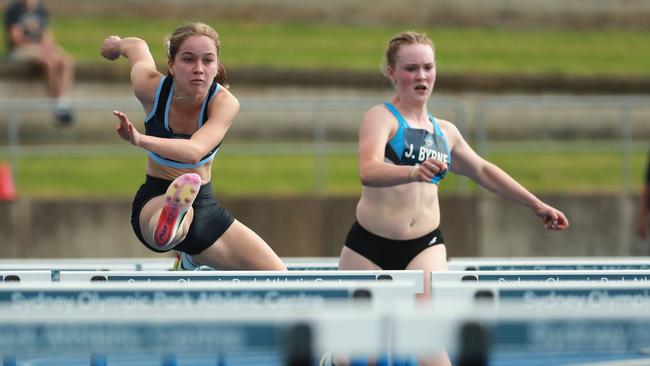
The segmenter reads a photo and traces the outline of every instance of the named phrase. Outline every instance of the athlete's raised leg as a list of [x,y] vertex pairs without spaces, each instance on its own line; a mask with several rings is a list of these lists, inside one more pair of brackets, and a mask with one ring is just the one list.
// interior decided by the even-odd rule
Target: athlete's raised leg
[[191,206],[199,191],[201,184],[201,179],[199,175],[194,173],[187,173],[176,178],[170,185],[164,195],[152,198],[142,209],[140,215],[140,226],[142,231],[142,235],[150,246],[163,250],[169,250],[184,239],[189,229],[193,216],[193,211]]
[[253,231],[237,220],[235,220],[232,224],[214,244],[199,254],[192,255],[192,259],[195,263],[209,266],[215,268],[227,270],[275,270],[282,271],[287,269],[284,263],[264,240]]

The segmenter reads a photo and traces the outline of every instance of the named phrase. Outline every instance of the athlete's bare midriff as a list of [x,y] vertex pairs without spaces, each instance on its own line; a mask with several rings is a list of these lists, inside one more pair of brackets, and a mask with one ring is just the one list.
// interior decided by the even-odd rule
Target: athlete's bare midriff
[[405,240],[421,237],[438,228],[440,221],[440,212],[437,194],[438,186],[430,183],[411,183],[390,187],[381,187],[381,188],[362,186],[362,195],[356,210],[356,216],[360,225],[374,234],[390,239]]
[[147,171],[147,175],[171,181],[183,174],[188,173],[195,173],[200,175],[202,180],[202,185],[211,181],[211,172],[212,160],[197,168],[176,168],[162,165],[156,162],[149,157],[148,156]]

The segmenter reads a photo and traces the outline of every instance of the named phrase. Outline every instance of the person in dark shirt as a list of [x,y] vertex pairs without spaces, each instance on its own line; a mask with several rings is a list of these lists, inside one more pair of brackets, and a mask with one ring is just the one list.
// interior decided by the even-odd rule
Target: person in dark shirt
[[34,63],[43,68],[47,81],[48,94],[54,99],[54,112],[56,120],[62,124],[70,124],[74,119],[67,97],[72,87],[75,67],[73,58],[69,55],[58,45],[50,28],[49,13],[40,0],[15,0],[8,4],[5,14],[5,32],[7,36],[8,57],[9,61]]

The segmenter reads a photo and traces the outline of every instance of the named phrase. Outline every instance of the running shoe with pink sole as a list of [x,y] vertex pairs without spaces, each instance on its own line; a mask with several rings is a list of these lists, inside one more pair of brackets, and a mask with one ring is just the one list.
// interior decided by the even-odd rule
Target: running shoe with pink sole
[[194,262],[189,254],[182,252],[177,252],[176,257],[172,269],[174,271],[198,271],[202,267]]
[[169,186],[165,194],[165,201],[157,224],[154,233],[154,239],[156,244],[162,247],[167,245],[171,242],[187,211],[191,206],[199,191],[201,184],[201,178],[198,174],[192,173],[187,173],[176,178]]

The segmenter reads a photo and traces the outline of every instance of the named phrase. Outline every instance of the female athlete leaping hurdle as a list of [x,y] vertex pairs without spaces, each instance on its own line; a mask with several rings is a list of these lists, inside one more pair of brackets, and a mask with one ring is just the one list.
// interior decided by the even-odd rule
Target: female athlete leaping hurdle
[[180,253],[175,268],[192,269],[201,264],[222,269],[261,270],[286,270],[285,265],[263,239],[236,219],[216,201],[211,188],[211,171],[212,161],[239,108],[238,100],[224,87],[225,73],[220,57],[220,41],[215,29],[203,23],[190,23],[177,28],[168,41],[168,76],[163,76],[157,69],[147,44],[139,38],[110,36],[101,44],[101,55],[111,61],[123,56],[130,61],[130,78],[134,93],[145,109],[145,134],[140,133],[123,112],[113,111],[118,120],[117,132],[121,138],[148,151],[146,179],[134,198],[131,221],[135,234],[144,245],[156,252],[166,252],[174,249]]

